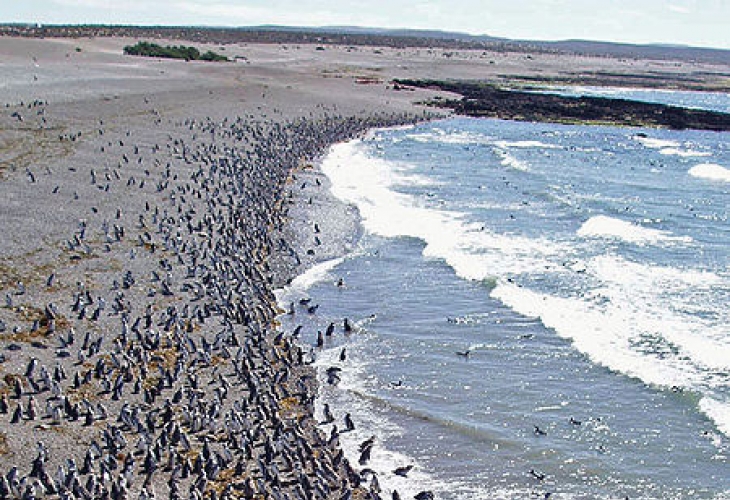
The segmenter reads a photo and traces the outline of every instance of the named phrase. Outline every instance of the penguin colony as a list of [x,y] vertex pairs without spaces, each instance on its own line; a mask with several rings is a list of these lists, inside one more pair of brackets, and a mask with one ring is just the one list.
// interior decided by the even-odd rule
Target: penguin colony
[[[29,248],[47,245],[53,258],[28,255],[2,259],[0,320],[0,499],[123,500],[321,499],[380,498],[377,489],[364,487],[361,474],[348,462],[336,440],[326,439],[313,419],[316,378],[306,353],[287,332],[277,331],[274,289],[293,276],[300,258],[286,240],[287,206],[291,202],[297,168],[321,155],[327,146],[357,136],[370,128],[414,122],[413,115],[343,116],[324,109],[305,118],[268,119],[252,115],[218,118],[190,118],[168,123],[145,101],[148,129],[143,133],[98,119],[92,131],[54,128],[45,101],[6,106],[1,117],[6,127],[36,127],[52,146],[53,153],[76,151],[79,164],[59,169],[51,159],[15,163],[3,171],[2,189],[26,201],[42,197],[53,213],[28,208],[29,219],[73,220],[73,229],[57,242],[49,235],[21,234]],[[16,227],[2,222],[7,247],[19,246]]]

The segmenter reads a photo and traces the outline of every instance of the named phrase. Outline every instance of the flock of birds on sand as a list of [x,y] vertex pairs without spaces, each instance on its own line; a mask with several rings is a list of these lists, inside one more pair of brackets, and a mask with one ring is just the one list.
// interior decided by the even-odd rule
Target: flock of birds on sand
[[[156,141],[131,130],[116,130],[100,119],[94,131],[62,134],[58,140],[97,148],[98,160],[59,174],[38,164],[27,166],[25,189],[83,212],[76,228],[62,244],[57,265],[40,280],[21,279],[4,290],[0,328],[3,381],[0,385],[0,427],[10,452],[0,450],[0,499],[124,500],[327,499],[381,499],[382,492],[372,471],[355,469],[367,465],[375,440],[363,442],[358,465],[351,464],[333,436],[326,437],[313,417],[317,385],[310,352],[276,327],[277,310],[273,290],[284,273],[294,273],[296,253],[284,238],[292,175],[304,159],[316,158],[330,144],[354,137],[370,128],[412,122],[415,117],[402,115],[347,117],[325,112],[317,116],[294,120],[263,120],[250,116],[222,119],[188,119],[159,130]],[[6,119],[27,123],[34,117],[46,124],[46,103],[37,102],[6,109]],[[159,114],[150,113],[151,129],[162,122]],[[419,500],[433,499],[433,492],[423,491],[414,497]],[[355,426],[348,414],[343,422],[343,432]],[[289,269],[283,271],[272,263],[288,261]],[[411,469],[405,466],[395,473],[405,477]],[[386,495],[398,500],[397,491]]]

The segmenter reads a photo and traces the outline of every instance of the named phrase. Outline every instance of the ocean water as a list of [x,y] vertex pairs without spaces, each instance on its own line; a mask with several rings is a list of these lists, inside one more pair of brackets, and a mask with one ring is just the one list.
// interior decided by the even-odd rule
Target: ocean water
[[692,108],[730,113],[730,100],[727,93],[721,92],[709,92],[683,91],[656,89],[583,86],[555,86],[544,88],[536,89],[537,92],[557,93],[562,95],[575,96],[582,96],[605,97],[634,100]]
[[[375,131],[365,138],[334,146],[321,163],[335,196],[359,209],[364,234],[355,252],[311,269],[278,294],[283,308],[294,302],[295,314],[281,316],[285,331],[302,325],[300,342],[314,346],[318,333],[335,326],[322,347],[313,349],[321,380],[318,419],[329,404],[339,431],[348,412],[357,427],[339,438],[353,464],[358,464],[360,442],[375,435],[371,459],[364,465],[376,471],[384,499],[395,489],[406,499],[425,489],[444,499],[543,498],[604,499],[625,498],[665,499],[730,498],[730,133],[577,126],[459,118],[406,128]],[[328,384],[327,368],[339,368],[337,384]],[[392,473],[395,467],[414,465],[405,478]],[[310,315],[300,299],[321,306]],[[352,324],[352,332],[343,331],[344,317]]]

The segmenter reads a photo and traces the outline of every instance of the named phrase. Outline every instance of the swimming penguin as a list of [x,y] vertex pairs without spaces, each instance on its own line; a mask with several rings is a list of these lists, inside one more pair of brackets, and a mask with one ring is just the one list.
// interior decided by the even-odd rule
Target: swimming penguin
[[412,470],[414,466],[412,465],[406,465],[408,466],[399,467],[393,470],[393,474],[403,477],[407,477],[407,474]]

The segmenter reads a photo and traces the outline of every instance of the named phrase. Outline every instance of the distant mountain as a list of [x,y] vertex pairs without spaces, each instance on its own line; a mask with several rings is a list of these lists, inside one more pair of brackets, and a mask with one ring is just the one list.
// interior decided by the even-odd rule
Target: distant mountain
[[324,35],[378,37],[401,39],[428,39],[432,40],[457,42],[471,44],[508,43],[516,43],[508,39],[482,35],[471,35],[466,33],[437,30],[398,28],[379,28],[352,26],[336,26],[306,27],[275,25],[260,25],[239,28],[248,31],[264,31],[317,34]]
[[594,55],[606,55],[615,57],[632,58],[668,59],[730,65],[730,50],[684,46],[680,45],[660,44],[633,44],[580,40],[567,40],[554,42],[534,41],[527,41],[523,42],[543,47],[555,49],[560,51]]
[[437,46],[450,49],[479,49],[503,51],[569,53],[626,58],[640,58],[691,61],[726,65],[730,65],[730,50],[693,47],[668,44],[635,44],[582,40],[549,41],[519,40],[438,30],[377,28],[350,26],[298,27],[294,26],[268,25],[241,27],[91,25],[43,25],[31,23],[2,23],[0,27],[0,35],[33,36],[122,36],[139,37],[154,33],[162,37],[185,39],[204,42],[225,43],[257,42],[262,43],[308,43],[407,47],[424,47]]
[[393,37],[402,37],[440,39],[470,42],[480,42],[485,43],[500,42],[511,42],[510,39],[494,37],[486,35],[474,35],[458,32],[428,29],[390,28],[375,28],[348,26],[328,26],[326,27],[315,28],[324,32],[332,32],[344,34],[369,34]]
[[292,39],[291,42],[315,42],[325,44],[382,45],[397,47],[438,47],[450,49],[491,49],[501,51],[530,51],[534,50],[555,52],[555,49],[547,48],[543,49],[526,43],[485,35],[471,35],[466,33],[426,29],[362,27],[358,26],[319,26],[258,25],[234,28],[215,28],[226,31],[237,31],[251,34],[258,33],[271,33],[286,37],[299,36],[301,40]]
[[548,41],[508,39],[483,35],[471,35],[465,33],[439,30],[379,28],[348,26],[298,27],[268,25],[246,28],[244,29],[343,35],[376,36],[395,38],[411,38],[445,40],[470,44],[492,44],[511,45],[523,49],[528,48],[553,52],[564,52],[591,55],[633,58],[668,59],[730,65],[730,50],[695,47],[671,44],[636,44],[583,40]]

